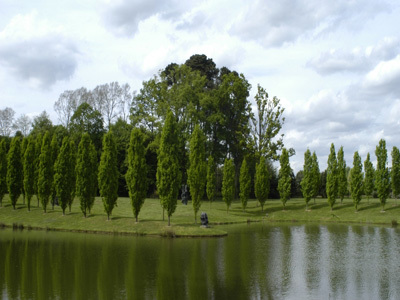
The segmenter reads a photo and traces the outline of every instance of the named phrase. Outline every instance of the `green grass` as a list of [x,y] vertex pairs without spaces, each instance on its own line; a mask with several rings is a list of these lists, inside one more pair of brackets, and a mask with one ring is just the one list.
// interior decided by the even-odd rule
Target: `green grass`
[[[263,213],[255,200],[249,201],[246,211],[242,211],[240,201],[234,201],[227,214],[225,203],[219,201],[212,203],[211,209],[209,202],[203,202],[198,215],[198,224],[194,224],[194,214],[190,201],[186,207],[179,200],[177,208],[171,219],[171,226],[167,227],[167,215],[162,221],[162,210],[158,199],[147,199],[140,213],[138,224],[134,219],[129,198],[119,198],[117,207],[113,210],[112,219],[108,221],[100,198],[96,198],[90,217],[84,218],[79,207],[79,200],[75,199],[71,213],[67,212],[63,217],[61,208],[56,206],[54,210],[48,207],[48,212],[44,214],[42,208],[37,206],[36,196],[32,199],[30,212],[27,211],[26,205],[22,204],[22,197],[18,202],[15,211],[11,205],[7,194],[3,200],[3,207],[0,207],[0,225],[9,227],[22,224],[24,228],[101,233],[111,233],[145,235],[176,236],[222,236],[228,234],[217,225],[263,221],[268,222],[314,222],[325,223],[329,222],[344,223],[378,224],[391,225],[399,221],[400,211],[400,206],[395,205],[394,200],[389,199],[385,207],[385,212],[381,212],[381,207],[378,199],[370,199],[369,204],[365,198],[359,206],[359,211],[356,213],[351,199],[345,199],[342,206],[338,199],[333,211],[331,211],[325,199],[317,198],[315,206],[312,200],[309,205],[309,211],[305,211],[305,204],[303,199],[290,199],[287,203],[286,208],[283,212],[281,201],[277,200],[267,200]],[[207,212],[211,228],[200,228],[200,213],[203,211]]]

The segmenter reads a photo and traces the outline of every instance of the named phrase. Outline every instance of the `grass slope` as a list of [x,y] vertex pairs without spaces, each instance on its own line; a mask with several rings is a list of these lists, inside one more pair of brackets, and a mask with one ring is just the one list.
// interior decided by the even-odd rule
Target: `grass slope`
[[167,221],[162,221],[162,209],[158,199],[147,199],[139,215],[139,222],[135,224],[129,198],[118,198],[117,207],[113,210],[112,219],[108,221],[100,198],[96,198],[92,213],[88,218],[84,218],[79,207],[79,202],[76,198],[70,214],[67,209],[66,216],[62,216],[61,208],[56,206],[54,210],[49,207],[48,212],[44,215],[42,208],[36,207],[37,199],[33,197],[31,212],[27,211],[26,205],[22,205],[22,197],[17,202],[17,209],[13,210],[7,194],[3,200],[3,207],[0,207],[0,225],[11,227],[15,224],[22,224],[25,228],[87,232],[147,235],[176,236],[222,236],[228,234],[223,230],[217,227],[221,224],[240,223],[261,221],[276,222],[282,221],[297,222],[317,222],[324,223],[328,222],[347,223],[378,224],[391,225],[399,221],[400,207],[394,204],[394,200],[389,199],[386,205],[386,212],[382,213],[378,199],[371,199],[369,203],[364,199],[359,206],[359,212],[356,213],[351,199],[345,199],[343,205],[336,204],[332,213],[325,199],[317,199],[316,204],[311,201],[309,207],[310,211],[305,211],[305,204],[303,199],[290,199],[287,203],[285,212],[282,208],[280,200],[267,200],[263,213],[255,200],[249,201],[248,206],[245,212],[241,209],[240,201],[235,201],[227,214],[225,203],[220,201],[214,202],[210,208],[209,202],[204,202],[199,210],[207,212],[211,228],[201,228],[199,224],[194,224],[194,214],[190,201],[187,206],[183,205],[179,201],[176,211],[171,218],[172,225],[168,228]]

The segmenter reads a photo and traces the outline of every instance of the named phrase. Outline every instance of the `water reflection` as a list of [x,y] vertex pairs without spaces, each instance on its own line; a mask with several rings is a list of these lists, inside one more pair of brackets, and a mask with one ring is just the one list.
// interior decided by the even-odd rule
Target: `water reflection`
[[400,295],[400,280],[398,274],[400,270],[400,246],[399,229],[334,225],[301,225],[297,226],[261,224],[229,227],[231,232],[227,238],[203,239],[177,239],[105,236],[48,232],[15,232],[7,230],[0,231],[0,298],[11,299],[182,299],[237,299],[254,298],[273,299],[277,298],[298,299],[398,299]]

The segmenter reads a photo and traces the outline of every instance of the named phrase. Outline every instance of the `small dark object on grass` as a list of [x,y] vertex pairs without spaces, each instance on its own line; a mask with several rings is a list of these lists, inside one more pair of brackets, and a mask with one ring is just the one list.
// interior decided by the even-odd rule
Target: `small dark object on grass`
[[392,227],[397,227],[398,225],[398,224],[397,220],[392,220],[391,224],[392,222]]
[[201,218],[201,225],[207,227],[208,227],[208,217],[206,213],[204,212],[202,212],[201,215],[200,220]]

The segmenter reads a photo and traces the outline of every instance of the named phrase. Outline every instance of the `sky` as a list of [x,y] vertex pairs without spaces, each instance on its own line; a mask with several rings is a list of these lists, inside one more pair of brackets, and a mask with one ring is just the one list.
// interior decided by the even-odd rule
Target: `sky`
[[250,100],[254,101],[258,83],[266,89],[270,97],[277,96],[285,109],[285,123],[282,130],[285,146],[295,148],[296,154],[290,160],[295,173],[303,168],[304,152],[308,149],[317,153],[321,170],[325,170],[331,143],[335,144],[336,152],[343,145],[347,165],[352,167],[354,151],[358,151],[364,161],[368,151],[375,162],[375,148],[381,138],[386,139],[389,159],[392,146],[400,146],[400,2],[380,0],[282,0],[278,1],[216,0],[199,1],[155,0],[116,0],[110,1],[76,0],[0,0],[0,109],[10,107],[16,111],[16,117],[22,114],[34,116],[46,110],[55,124],[59,122],[53,107],[62,91],[83,88],[93,89],[98,85],[115,81],[129,84],[133,90],[140,90],[143,81],[148,80],[171,62],[182,64],[193,54],[205,54],[220,67],[224,66],[244,74],[252,86]]

